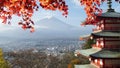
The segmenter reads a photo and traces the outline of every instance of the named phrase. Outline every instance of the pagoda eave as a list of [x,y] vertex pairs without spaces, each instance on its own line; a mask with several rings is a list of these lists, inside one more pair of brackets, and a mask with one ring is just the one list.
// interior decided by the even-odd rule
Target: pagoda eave
[[78,55],[78,53],[86,57],[90,57],[90,55],[95,53],[101,50],[102,49],[91,48],[90,49],[78,50],[75,51],[75,53],[77,53]]
[[97,17],[102,18],[119,18],[120,20],[120,13],[116,12],[107,12],[100,14],[96,14]]
[[86,64],[82,65],[75,65],[75,68],[99,68],[94,65],[90,64],[89,64]]
[[120,50],[118,49],[110,49],[112,50],[108,49],[104,49],[100,51],[90,55],[90,57],[96,58],[107,59],[120,59]]
[[120,32],[116,32],[104,31],[99,31],[101,32],[92,33],[91,36],[99,38],[99,37],[103,37],[110,38],[108,37],[113,38],[120,38]]

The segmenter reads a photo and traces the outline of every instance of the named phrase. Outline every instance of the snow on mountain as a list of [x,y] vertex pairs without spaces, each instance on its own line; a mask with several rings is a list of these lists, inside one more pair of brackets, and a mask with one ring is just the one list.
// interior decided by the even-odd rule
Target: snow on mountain
[[50,17],[52,18],[46,18],[39,21],[34,24],[39,25],[39,27],[42,27],[50,29],[65,29],[72,28],[72,26],[54,17]]

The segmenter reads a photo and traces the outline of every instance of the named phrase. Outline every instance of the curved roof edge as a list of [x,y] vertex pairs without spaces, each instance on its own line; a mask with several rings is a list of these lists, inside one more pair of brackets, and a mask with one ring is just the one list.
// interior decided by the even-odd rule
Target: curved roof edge
[[106,12],[99,15],[97,14],[95,15],[99,17],[103,17],[114,18],[120,18],[120,13],[118,12]]
[[103,49],[100,51],[90,55],[90,57],[98,58],[105,59],[120,59],[120,50],[118,49]]
[[115,37],[116,39],[116,37],[120,38],[120,31],[98,31],[100,32],[95,32],[91,34],[92,36],[101,37]]

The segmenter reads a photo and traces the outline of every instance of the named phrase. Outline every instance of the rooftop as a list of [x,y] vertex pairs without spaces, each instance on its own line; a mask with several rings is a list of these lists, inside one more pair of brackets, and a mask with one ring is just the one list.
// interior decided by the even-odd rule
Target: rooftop
[[114,58],[112,59],[116,58],[120,58],[120,49],[103,49],[100,51],[90,55],[92,57],[97,58],[101,58],[105,59],[103,58],[109,58],[107,59],[111,58],[109,59]]

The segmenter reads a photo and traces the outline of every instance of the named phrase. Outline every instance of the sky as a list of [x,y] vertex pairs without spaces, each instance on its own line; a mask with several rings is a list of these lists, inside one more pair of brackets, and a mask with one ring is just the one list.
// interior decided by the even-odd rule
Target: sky
[[[39,11],[35,11],[35,13],[33,15],[32,19],[35,23],[36,22],[42,19],[46,18],[55,17],[63,21],[68,24],[75,26],[82,27],[80,26],[81,22],[85,20],[86,16],[84,9],[84,7],[80,5],[79,1],[77,0],[66,0],[66,2],[68,6],[69,10],[69,13],[66,19],[63,15],[62,17],[62,12],[58,11],[59,10],[55,11],[45,10],[41,8],[39,8]],[[19,27],[17,21],[20,19],[18,17],[14,16],[13,17],[12,22],[12,26],[17,26],[18,27]],[[115,2],[113,2],[112,6],[113,4],[112,8],[113,8],[118,12],[120,12],[120,4],[119,4]],[[101,5],[101,7],[105,13],[106,9],[107,11],[107,7],[106,3],[104,3]],[[2,27],[8,28],[6,27],[11,27],[11,26],[5,25],[4,25],[0,23],[0,29],[4,28]]]
[[[66,19],[63,15],[62,17],[62,13],[59,11],[51,11],[47,10],[47,11],[40,8],[38,12],[35,12],[33,17],[32,17],[34,21],[37,21],[41,19],[46,18],[55,17],[63,21],[68,24],[75,26],[79,26],[80,27],[81,22],[85,20],[86,16],[86,14],[84,10],[84,7],[80,5],[79,1],[77,0],[66,0],[66,2],[69,8],[69,13]],[[113,1],[112,6],[113,4],[112,8],[114,8],[116,12],[120,12],[120,4],[117,3]],[[101,6],[101,8],[103,9],[104,13],[107,9],[108,8],[106,3],[103,3]]]

